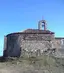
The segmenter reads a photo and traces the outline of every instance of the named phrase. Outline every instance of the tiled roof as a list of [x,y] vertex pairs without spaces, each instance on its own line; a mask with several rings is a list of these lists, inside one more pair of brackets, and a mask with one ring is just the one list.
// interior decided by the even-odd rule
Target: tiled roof
[[40,34],[53,34],[55,33],[48,30],[44,30],[34,29],[28,29],[26,30],[25,30],[21,32],[17,32],[8,34],[7,37],[8,35],[19,34],[37,34],[35,33]]
[[28,30],[24,30],[23,33],[37,33],[48,34],[53,34],[55,33],[48,30],[44,30],[34,29],[26,29]]

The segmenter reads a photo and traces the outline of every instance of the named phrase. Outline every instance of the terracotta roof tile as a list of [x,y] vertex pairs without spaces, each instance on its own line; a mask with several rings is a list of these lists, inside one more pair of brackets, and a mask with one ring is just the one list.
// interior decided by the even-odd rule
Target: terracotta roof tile
[[48,34],[53,34],[55,33],[48,30],[44,30],[34,29],[28,29],[22,32],[25,33],[37,33]]
[[28,29],[26,30],[25,30],[21,32],[19,32],[11,33],[5,36],[16,34],[28,34],[26,33],[31,34],[37,34],[35,33],[40,34],[53,34],[55,33],[48,30],[44,30],[34,29]]

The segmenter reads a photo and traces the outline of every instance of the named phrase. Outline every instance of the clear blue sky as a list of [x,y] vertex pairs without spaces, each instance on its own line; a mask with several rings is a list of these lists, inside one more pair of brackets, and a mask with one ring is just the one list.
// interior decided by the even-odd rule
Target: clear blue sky
[[8,33],[20,31],[24,30],[28,28],[35,28],[36,30],[38,22],[38,21],[42,19],[43,18],[46,20],[48,25],[47,24],[48,29],[54,32],[55,32],[55,36],[59,37],[63,37],[64,35],[64,0],[0,0],[0,55],[4,54],[3,53],[4,39],[4,35],[7,35]]

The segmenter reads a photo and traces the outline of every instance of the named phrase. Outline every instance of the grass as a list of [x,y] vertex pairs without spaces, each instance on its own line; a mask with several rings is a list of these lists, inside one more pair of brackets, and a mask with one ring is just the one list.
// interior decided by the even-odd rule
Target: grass
[[[19,58],[14,58],[10,60],[10,59],[2,63],[0,63],[0,67],[2,64],[3,70],[5,66],[8,71],[8,67],[11,71],[10,67],[11,68],[13,68],[11,69],[16,71],[18,68],[18,71],[21,71],[18,73],[35,73],[36,70],[36,73],[64,73],[64,58],[57,58],[52,56],[42,55],[43,56],[33,57],[29,57],[29,58],[26,56]],[[3,68],[3,66],[4,66],[4,67]]]

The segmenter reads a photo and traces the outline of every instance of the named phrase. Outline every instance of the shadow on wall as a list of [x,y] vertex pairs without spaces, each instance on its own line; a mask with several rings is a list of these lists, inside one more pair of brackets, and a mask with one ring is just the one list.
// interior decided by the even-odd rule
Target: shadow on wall
[[10,57],[8,56],[13,57],[20,57],[21,53],[21,48],[16,48],[18,49],[14,49],[12,50],[11,48],[11,52],[7,50],[4,50],[3,57]]

